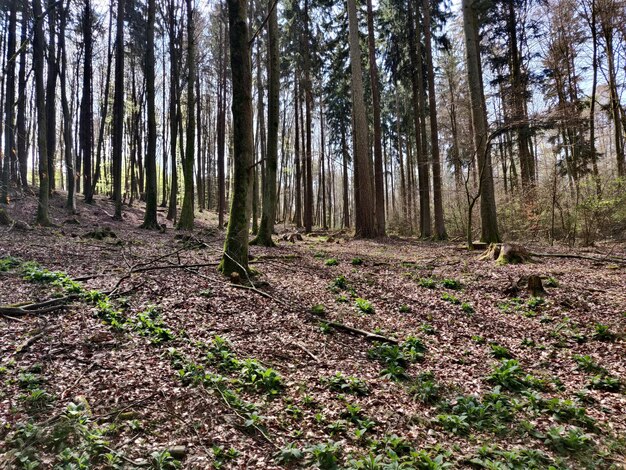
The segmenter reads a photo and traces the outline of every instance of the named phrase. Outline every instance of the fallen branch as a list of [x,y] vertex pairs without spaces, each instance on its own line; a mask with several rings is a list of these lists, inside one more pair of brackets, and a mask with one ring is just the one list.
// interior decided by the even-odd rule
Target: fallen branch
[[321,362],[319,358],[309,350],[302,344],[294,341],[294,342],[289,343],[297,347],[307,354],[313,359],[317,362]]
[[39,315],[52,312],[59,309],[66,307],[69,302],[78,298],[77,293],[62,297],[51,299],[37,303],[32,303],[20,306],[9,306],[11,305],[0,306],[0,315],[18,316],[33,315]]
[[324,320],[327,325],[332,327],[338,330],[341,330],[354,335],[363,336],[366,340],[383,342],[393,344],[399,344],[398,340],[384,336],[371,332],[352,327],[339,322],[331,321],[326,321]]
[[575,259],[580,259],[593,261],[600,262],[612,262],[617,263],[626,264],[626,259],[618,257],[610,256],[606,256],[600,257],[583,255],[563,253],[539,253],[531,252],[529,255],[539,257],[568,258]]

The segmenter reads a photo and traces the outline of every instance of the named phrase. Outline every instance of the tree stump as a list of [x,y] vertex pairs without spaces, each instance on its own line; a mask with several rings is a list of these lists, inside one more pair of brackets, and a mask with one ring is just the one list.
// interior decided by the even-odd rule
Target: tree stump
[[4,209],[0,208],[0,225],[7,226],[12,225],[13,221],[8,214]]
[[479,260],[493,260],[493,261],[497,260],[500,254],[501,248],[501,244],[491,243],[486,250],[480,257]]
[[526,248],[521,245],[504,243],[499,251],[499,254],[496,260],[496,264],[500,265],[513,264],[521,264],[527,262],[530,258],[530,254]]
[[547,294],[543,286],[540,276],[534,275],[528,276],[527,290],[531,296],[536,297],[542,297]]

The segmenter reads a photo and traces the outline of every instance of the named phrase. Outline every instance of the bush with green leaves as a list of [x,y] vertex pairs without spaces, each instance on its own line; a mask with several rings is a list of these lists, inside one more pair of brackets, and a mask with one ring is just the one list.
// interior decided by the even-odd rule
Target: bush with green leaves
[[602,373],[607,371],[605,369],[597,364],[590,355],[574,355],[573,358],[576,363],[581,370],[588,372],[598,372]]
[[469,303],[467,302],[462,302],[461,304],[461,308],[463,312],[469,315],[473,314],[475,311],[474,307]]
[[311,313],[318,316],[324,316],[326,313],[326,307],[322,304],[316,304],[311,307]]
[[339,265],[339,261],[335,258],[329,258],[324,261],[325,266],[335,266]]
[[441,299],[447,302],[451,303],[455,305],[460,305],[461,301],[455,296],[447,292],[444,292],[441,297]]
[[149,337],[152,344],[157,345],[175,338],[175,334],[171,330],[166,327],[161,318],[159,310],[156,307],[152,306],[146,310],[139,313],[133,327],[140,335],[147,336]]
[[580,453],[589,450],[594,444],[590,435],[585,433],[581,428],[574,426],[567,427],[561,426],[556,426],[549,429],[546,433],[545,442],[548,447],[557,452],[563,454],[571,454]]
[[342,448],[340,442],[331,441],[327,441],[329,442],[316,444],[305,447],[304,452],[306,456],[306,462],[310,465],[318,467],[321,470],[329,470],[338,468],[338,466],[342,453]]
[[368,351],[368,357],[379,361],[385,368],[381,371],[381,375],[387,378],[398,380],[406,378],[406,368],[408,364],[422,360],[426,351],[426,347],[421,340],[415,337],[408,337],[405,341],[399,344],[381,343],[375,343],[373,348]]
[[555,277],[551,276],[549,276],[544,283],[544,286],[547,287],[553,288],[557,288],[559,287],[559,283],[557,279]]
[[287,444],[279,449],[274,455],[274,459],[278,464],[283,465],[287,465],[299,461],[303,459],[305,455],[304,451],[293,442]]
[[459,290],[463,287],[462,286],[461,282],[457,280],[448,278],[444,278],[442,281],[442,286],[445,288],[453,290]]
[[500,434],[508,431],[508,425],[521,407],[519,402],[502,393],[500,387],[495,387],[491,392],[481,397],[471,395],[457,397],[454,401],[442,404],[441,409],[447,412],[437,416],[436,421],[445,429],[456,434],[466,435],[472,429],[479,431],[488,431]]
[[615,341],[615,334],[611,331],[609,326],[602,324],[595,324],[593,338],[599,341]]
[[430,289],[435,289],[437,286],[437,282],[435,279],[431,278],[420,278],[418,282],[419,286]]
[[497,359],[511,359],[512,355],[508,349],[496,343],[492,343],[490,344],[491,352],[492,356],[496,358]]
[[601,390],[611,392],[619,392],[621,388],[622,384],[620,379],[607,373],[602,373],[594,376],[590,379],[589,383],[589,387],[593,389]]
[[337,392],[344,393],[355,394],[353,395],[364,396],[370,392],[365,381],[353,376],[347,376],[340,372],[338,372],[333,376],[327,377],[322,379],[322,382],[327,384],[330,389]]
[[363,265],[364,262],[362,258],[358,257],[356,257],[352,259],[351,262],[352,265],[357,266]]
[[502,450],[496,447],[490,446],[482,446],[477,451],[477,455],[469,460],[469,463],[481,468],[492,469],[496,469],[543,470],[549,468],[556,468],[550,466],[552,459],[544,453],[540,451],[532,449],[520,449]]
[[215,469],[221,469],[229,463],[234,461],[241,454],[235,448],[231,447],[227,449],[223,446],[213,445],[211,449],[213,456],[213,465]]
[[415,400],[425,404],[432,404],[438,402],[441,396],[441,388],[437,383],[434,374],[431,372],[425,372],[418,375],[410,384],[408,390],[409,393]]
[[359,297],[360,298],[356,298],[355,302],[356,306],[362,313],[369,314],[373,314],[374,312],[374,308],[371,303],[367,300]]
[[18,258],[11,256],[3,256],[5,257],[0,257],[0,272],[5,272],[18,267],[21,265],[22,261]]
[[529,388],[544,389],[546,385],[545,381],[525,372],[521,367],[518,361],[513,359],[504,359],[495,365],[492,373],[487,378],[488,382],[502,387],[511,391],[520,391]]

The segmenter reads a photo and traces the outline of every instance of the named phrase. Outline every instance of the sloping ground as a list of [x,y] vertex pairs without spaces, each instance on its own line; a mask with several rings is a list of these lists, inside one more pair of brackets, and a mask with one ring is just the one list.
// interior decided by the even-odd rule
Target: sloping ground
[[[207,228],[181,239],[179,232],[148,233],[139,229],[141,211],[129,208],[125,222],[111,222],[109,201],[82,207],[78,225],[67,223],[58,198],[54,214],[59,227],[0,233],[0,305],[44,301],[55,296],[73,296],[65,309],[39,314],[0,317],[1,440],[0,466],[10,468],[93,468],[172,468],[179,463],[185,468],[277,468],[295,466],[330,468],[549,468],[624,468],[626,427],[625,360],[626,269],[624,265],[575,259],[539,258],[536,263],[501,267],[450,245],[391,238],[383,241],[354,241],[340,234],[309,236],[294,245],[283,241],[275,250],[252,247],[256,291],[232,285],[215,271],[224,237],[208,217],[200,223]],[[510,281],[532,274],[542,275],[549,294],[543,299],[503,294]],[[331,326],[334,322],[385,336],[399,343],[381,343]],[[117,237],[100,240],[81,237],[99,224],[109,226]],[[35,212],[29,199],[13,210],[13,218]],[[612,255],[624,256],[624,248],[613,247]]]

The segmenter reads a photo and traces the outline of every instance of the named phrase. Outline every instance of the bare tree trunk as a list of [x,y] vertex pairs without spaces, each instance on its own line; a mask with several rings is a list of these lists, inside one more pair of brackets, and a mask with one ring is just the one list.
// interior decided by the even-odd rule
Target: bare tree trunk
[[113,185],[113,197],[115,204],[115,212],[114,217],[120,221],[122,217],[122,170],[124,127],[124,16],[125,0],[118,0],[118,5],[116,25],[115,68],[115,86],[113,110],[113,146],[112,163]]
[[268,59],[267,63],[268,83],[268,128],[266,162],[265,169],[266,169],[263,188],[263,204],[261,221],[255,243],[265,246],[275,246],[272,237],[276,215],[277,198],[276,189],[276,181],[278,154],[279,103],[280,79],[279,34],[278,26],[277,7],[274,0],[268,0]]
[[378,73],[375,52],[375,44],[373,18],[372,0],[367,0],[368,49],[369,55],[369,62],[370,80],[372,92],[373,122],[374,136],[374,179],[375,193],[376,229],[379,236],[385,236],[385,211],[384,188],[384,179],[382,149],[380,98],[378,83]]
[[233,162],[233,195],[223,257],[219,268],[224,274],[239,273],[240,276],[247,275],[248,265],[248,238],[250,207],[250,193],[252,189],[252,168],[254,147],[253,134],[252,85],[251,59],[247,19],[247,0],[228,0],[232,81],[232,106],[234,157]]
[[496,243],[500,241],[497,224],[496,206],[491,159],[489,149],[487,121],[481,67],[477,17],[475,9],[475,0],[463,0],[462,4],[467,61],[467,70],[471,104],[472,120],[474,135],[474,148],[478,163],[478,168],[480,175],[480,188],[481,202],[482,240],[489,243]]
[[[20,180],[21,185],[24,189],[28,187],[28,166],[27,143],[26,110],[26,89],[27,85],[26,74],[26,47],[20,47],[20,58],[18,78],[17,123],[16,121],[17,135],[17,152]],[[20,44],[23,45],[27,42],[27,35],[29,12],[28,0],[23,0],[22,5],[22,18]]]
[[58,69],[55,44],[56,26],[56,13],[57,3],[51,3],[48,7],[47,12],[49,28],[49,35],[47,65],[46,102],[46,121],[47,129],[46,133],[47,143],[47,155],[49,178],[49,192],[56,190],[55,177],[56,132],[56,92]]
[[83,187],[85,202],[89,203],[93,202],[92,174],[91,159],[92,161],[93,131],[92,94],[92,76],[93,72],[92,65],[93,50],[92,39],[92,15],[91,0],[85,0],[82,22],[84,47],[85,48],[82,97],[80,115],[81,113],[80,126],[80,144],[83,160]]
[[146,84],[147,106],[147,125],[148,129],[147,142],[147,152],[145,157],[146,177],[146,206],[142,228],[147,229],[158,229],[157,208],[157,183],[156,160],[157,133],[156,120],[156,110],[155,103],[156,99],[155,84],[155,47],[154,42],[155,30],[156,0],[148,0],[148,7],[146,47]]
[[183,161],[184,181],[184,192],[183,203],[178,228],[188,230],[193,229],[194,223],[194,174],[195,126],[195,81],[196,77],[195,24],[192,4],[192,0],[186,0],[187,14],[187,62],[188,66],[187,89],[187,120],[185,156]]
[[355,210],[355,236],[363,238],[373,238],[378,235],[375,215],[374,196],[372,180],[372,171],[368,148],[368,130],[362,79],[361,52],[359,42],[357,8],[355,0],[348,0],[349,39],[350,53],[353,135]]
[[430,118],[431,146],[433,177],[433,192],[435,219],[435,238],[439,240],[443,240],[447,239],[444,216],[442,189],[441,167],[438,134],[438,126],[437,107],[435,91],[435,79],[432,54],[430,8],[429,0],[422,0],[423,9],[425,46],[425,54],[427,70],[429,108]]
[[59,46],[61,57],[60,83],[61,89],[61,96],[63,116],[63,138],[68,189],[66,206],[72,213],[76,213],[76,206],[75,193],[76,183],[74,167],[74,159],[72,153],[73,146],[72,135],[72,118],[67,97],[67,85],[66,81],[67,75],[67,56],[65,42],[67,18],[69,8],[69,0],[67,7],[60,6],[60,21]]
[[46,134],[46,109],[44,79],[44,36],[42,24],[43,19],[41,4],[40,0],[33,0],[33,15],[35,19],[33,39],[33,69],[34,73],[37,116],[37,137],[39,160],[39,179],[40,186],[36,222],[41,225],[50,225],[49,214],[49,188],[47,151],[46,147],[47,143]]
[[11,170],[11,162],[14,158],[15,137],[14,124],[15,84],[15,61],[16,39],[17,9],[17,0],[10,3],[8,34],[6,55],[7,59],[5,68],[6,78],[5,117],[4,135],[5,139],[4,152],[4,165],[0,164],[1,181],[0,184],[0,204],[8,204],[8,198]]

